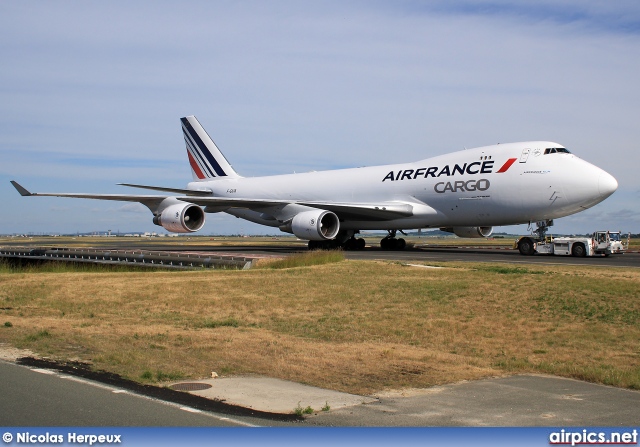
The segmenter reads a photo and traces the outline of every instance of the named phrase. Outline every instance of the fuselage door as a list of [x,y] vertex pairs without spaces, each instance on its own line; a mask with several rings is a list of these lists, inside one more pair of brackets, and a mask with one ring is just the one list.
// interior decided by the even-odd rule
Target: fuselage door
[[526,163],[531,150],[529,149],[531,148],[527,148],[523,149],[519,162],[522,163]]

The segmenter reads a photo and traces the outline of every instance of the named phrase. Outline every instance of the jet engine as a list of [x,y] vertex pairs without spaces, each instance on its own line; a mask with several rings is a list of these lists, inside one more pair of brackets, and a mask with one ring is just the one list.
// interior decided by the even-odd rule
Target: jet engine
[[291,232],[301,239],[318,241],[334,239],[339,232],[340,224],[337,215],[330,211],[322,210],[311,210],[299,213],[295,215],[289,224],[284,227],[279,227],[284,231]]
[[193,204],[181,203],[177,203],[166,207],[153,218],[153,223],[162,227],[171,232],[178,233],[184,233],[195,232],[201,229],[205,222],[205,214],[201,207]]
[[493,227],[450,227],[448,228],[441,228],[441,232],[442,231],[453,233],[459,237],[470,238],[478,238],[489,237],[493,231]]

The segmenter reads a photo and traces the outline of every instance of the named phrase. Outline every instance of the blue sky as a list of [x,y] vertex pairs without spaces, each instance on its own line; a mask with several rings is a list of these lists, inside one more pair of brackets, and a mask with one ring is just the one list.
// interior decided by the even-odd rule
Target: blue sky
[[[22,199],[8,182],[14,178],[34,191],[85,192],[142,192],[115,185],[124,182],[182,187],[191,179],[178,118],[194,113],[241,175],[251,176],[412,161],[457,150],[496,143],[542,139],[559,142],[584,159],[604,168],[618,179],[620,187],[612,197],[588,211],[556,221],[556,232],[588,232],[600,227],[640,233],[640,156],[636,146],[640,138],[640,3],[633,1],[540,1],[534,2],[484,1],[222,2],[41,2],[24,1],[0,3],[0,191],[6,211],[0,214],[0,234],[23,232],[126,231],[158,231],[147,209],[139,205],[55,198]],[[203,233],[256,233],[264,228],[222,215],[209,215]]]

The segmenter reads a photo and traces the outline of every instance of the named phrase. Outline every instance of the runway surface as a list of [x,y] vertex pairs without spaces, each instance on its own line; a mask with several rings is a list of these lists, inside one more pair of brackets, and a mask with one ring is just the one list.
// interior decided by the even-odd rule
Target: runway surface
[[[363,251],[344,251],[346,259],[365,260],[382,260],[408,262],[485,262],[515,264],[570,265],[577,265],[611,267],[627,267],[636,268],[640,267],[640,253],[633,252],[617,255],[579,258],[571,256],[553,256],[545,255],[523,256],[516,250],[505,248],[496,248],[465,246],[434,246],[423,245],[399,251],[391,251],[383,250],[376,246],[367,246]],[[193,245],[188,247],[188,252],[199,253],[210,253],[231,255],[265,257],[263,258],[288,256],[295,253],[306,252],[307,248],[301,244],[283,244],[278,246],[260,245],[238,246],[229,246]],[[178,251],[182,249],[160,245],[146,245],[144,249]]]
[[[634,251],[618,255],[577,258],[572,256],[555,256],[543,255],[525,256],[508,246],[473,246],[473,240],[467,240],[457,245],[445,245],[420,241],[402,251],[389,251],[380,249],[377,238],[370,238],[365,249],[361,251],[344,251],[346,259],[371,260],[384,260],[406,262],[484,262],[518,264],[571,265],[613,267],[627,267],[636,268],[640,267],[640,253]],[[151,239],[121,238],[93,238],[89,243],[92,247],[107,250],[140,250],[177,253],[185,253],[227,256],[243,256],[257,258],[267,258],[282,257],[297,253],[308,251],[305,241],[296,241],[292,238],[266,243],[234,244],[223,239],[219,241],[202,237],[204,243],[198,243],[195,238],[185,244],[180,238],[155,238]],[[15,238],[9,241],[5,240],[0,245],[9,247],[23,246],[42,247],[42,240],[30,243],[28,239]],[[88,244],[80,238],[68,247],[74,247],[81,243]],[[55,238],[50,238],[47,244],[56,243]],[[59,247],[66,247],[62,243]]]
[[622,255],[612,255],[608,257],[592,257],[578,258],[570,256],[551,256],[545,255],[523,256],[517,250],[475,247],[431,247],[425,246],[399,251],[385,251],[372,247],[359,252],[345,252],[348,259],[381,259],[397,261],[438,262],[484,262],[518,264],[571,265],[578,265],[612,267],[640,267],[640,253],[626,253]]

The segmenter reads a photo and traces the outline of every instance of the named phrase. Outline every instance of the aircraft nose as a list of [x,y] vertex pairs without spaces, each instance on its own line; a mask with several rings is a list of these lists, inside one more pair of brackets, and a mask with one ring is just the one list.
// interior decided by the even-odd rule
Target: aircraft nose
[[598,182],[598,186],[600,195],[604,198],[608,197],[616,191],[618,187],[618,183],[616,179],[611,175],[604,171],[603,170],[599,176]]

